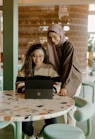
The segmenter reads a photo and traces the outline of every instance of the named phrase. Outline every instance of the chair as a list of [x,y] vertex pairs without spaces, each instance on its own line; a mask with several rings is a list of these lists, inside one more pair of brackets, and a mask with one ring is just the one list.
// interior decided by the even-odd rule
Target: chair
[[91,135],[92,129],[91,119],[95,112],[95,108],[93,103],[92,105],[92,102],[90,102],[84,99],[85,98],[78,97],[74,96],[76,97],[73,97],[75,101],[75,105],[77,108],[74,114],[75,119],[79,122],[81,122],[86,121],[87,123],[87,130],[85,134],[84,131],[78,127],[70,125],[64,124],[58,123],[60,124],[53,124],[46,126],[44,130],[43,131],[43,135],[44,139],[72,139],[70,138],[75,139],[87,139],[87,137]]
[[83,83],[82,81],[83,91],[83,97],[85,97],[85,86],[89,86],[92,87],[92,101],[94,104],[94,94],[95,86],[95,82],[88,81],[84,81]]
[[16,126],[14,122],[6,122],[8,121],[1,122],[0,120],[0,129],[2,129],[10,125],[12,125],[13,129],[13,131],[14,139],[16,139]]

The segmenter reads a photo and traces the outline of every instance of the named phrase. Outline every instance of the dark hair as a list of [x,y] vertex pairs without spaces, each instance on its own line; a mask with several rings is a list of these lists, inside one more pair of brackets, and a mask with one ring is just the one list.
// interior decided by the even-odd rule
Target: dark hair
[[47,34],[47,36],[48,36],[50,32],[56,33],[57,34],[55,31],[51,30],[49,30]]
[[43,45],[42,47],[42,44],[38,43],[39,44],[35,44],[29,47],[28,51],[26,52],[25,61],[23,66],[21,70],[24,70],[26,76],[29,76],[30,73],[32,77],[34,70],[34,63],[33,63],[31,55],[35,50],[42,49],[44,53],[44,61],[42,62],[47,63],[48,63],[48,57],[45,49]]

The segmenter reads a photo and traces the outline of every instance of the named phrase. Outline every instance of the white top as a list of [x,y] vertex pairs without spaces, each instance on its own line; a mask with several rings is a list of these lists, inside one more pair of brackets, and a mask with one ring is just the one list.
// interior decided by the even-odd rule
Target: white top
[[[45,64],[43,63],[40,68],[36,69],[34,69],[34,75],[38,75],[47,76],[54,77],[59,76],[57,72],[53,67],[51,64]],[[18,74],[18,76],[23,77],[25,77],[25,75],[23,71],[19,71]]]
[[54,70],[53,66],[50,64],[45,64],[43,63],[41,67],[39,69],[35,69],[34,74],[34,75],[38,75],[47,76],[54,77],[59,76],[56,70]]

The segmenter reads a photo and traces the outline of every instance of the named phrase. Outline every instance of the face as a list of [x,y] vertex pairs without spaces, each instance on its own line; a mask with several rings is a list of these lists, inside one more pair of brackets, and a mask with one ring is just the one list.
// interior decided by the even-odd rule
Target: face
[[40,67],[44,60],[44,53],[42,49],[37,49],[39,50],[35,50],[32,55],[32,60],[34,63],[36,67]]
[[50,42],[56,46],[60,43],[60,39],[61,39],[59,34],[58,34],[54,32],[49,32],[48,37]]

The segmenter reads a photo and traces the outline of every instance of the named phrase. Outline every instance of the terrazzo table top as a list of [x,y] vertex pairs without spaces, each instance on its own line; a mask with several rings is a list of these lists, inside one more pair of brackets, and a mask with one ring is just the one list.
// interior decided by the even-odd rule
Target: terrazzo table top
[[66,97],[55,95],[54,95],[53,99],[24,99],[24,94],[19,94],[12,90],[13,91],[0,91],[0,121],[30,121],[30,120],[34,121],[44,119],[52,118],[57,117],[63,115],[69,111],[74,105],[74,100],[71,98],[67,96]]

